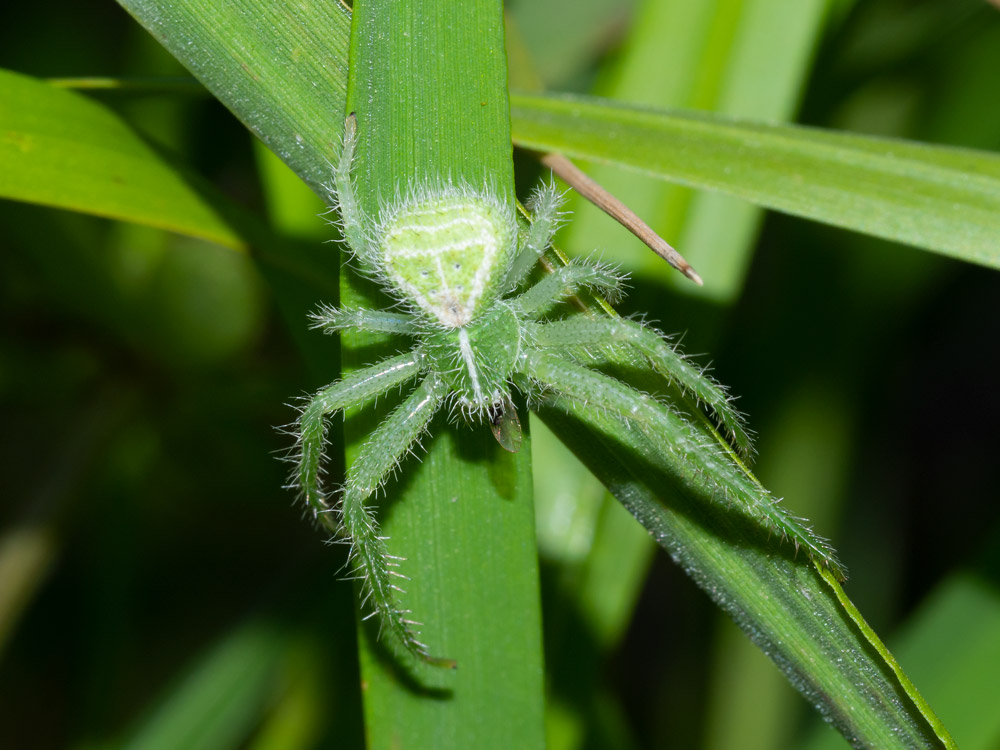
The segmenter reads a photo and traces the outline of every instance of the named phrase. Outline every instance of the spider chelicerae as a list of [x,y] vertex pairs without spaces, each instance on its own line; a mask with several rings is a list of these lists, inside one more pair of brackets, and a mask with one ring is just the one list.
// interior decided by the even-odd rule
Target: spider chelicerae
[[[513,207],[487,191],[450,185],[408,193],[384,208],[374,224],[358,208],[350,175],[357,137],[354,116],[350,116],[332,187],[346,240],[362,272],[375,279],[402,311],[324,307],[312,316],[316,327],[330,333],[353,329],[398,335],[414,342],[408,351],[355,371],[319,391],[303,409],[296,426],[297,447],[293,480],[309,507],[351,545],[351,557],[374,613],[407,651],[430,664],[454,665],[451,660],[435,658],[418,638],[417,624],[397,602],[400,557],[391,556],[367,501],[419,442],[434,415],[445,406],[473,421],[501,422],[514,412],[510,390],[515,386],[532,404],[552,395],[600,408],[643,433],[656,450],[697,456],[703,465],[733,460],[733,453],[706,439],[680,408],[646,394],[592,366],[596,362],[633,368],[638,361],[690,400],[706,406],[739,454],[751,450],[747,432],[725,389],[680,355],[663,335],[640,322],[615,317],[579,314],[557,317],[562,302],[584,289],[612,298],[620,293],[622,278],[612,269],[592,261],[573,261],[529,284],[529,276],[551,241],[560,219],[558,194],[552,184],[536,190],[528,204],[532,220],[529,228],[520,230]],[[321,481],[327,417],[351,406],[362,404],[415,381],[416,386],[369,436],[347,473],[338,502],[331,502]],[[740,508],[832,567],[836,562],[824,543],[746,479],[746,489],[718,486],[717,501]],[[505,447],[512,447],[502,427],[494,432]]]

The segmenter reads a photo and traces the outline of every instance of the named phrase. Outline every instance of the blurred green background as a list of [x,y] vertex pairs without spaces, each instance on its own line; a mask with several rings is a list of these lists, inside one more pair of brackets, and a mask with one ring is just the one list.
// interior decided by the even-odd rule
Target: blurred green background
[[[291,441],[276,428],[295,419],[291,401],[335,377],[336,343],[277,313],[267,284],[247,255],[157,231],[23,204],[0,202],[0,692],[0,748],[346,748],[362,746],[352,587],[336,580],[344,550],[324,545],[294,503],[280,458]],[[622,311],[645,313],[668,332],[684,332],[684,345],[731,387],[758,434],[757,471],[766,485],[832,540],[853,574],[846,589],[964,748],[1000,748],[1000,490],[997,481],[1000,274],[919,251],[596,168],[594,174],[628,201],[687,256],[708,282],[702,293],[672,273],[612,222],[584,206],[559,240],[571,255],[598,251],[634,273]],[[741,1],[522,0],[509,3],[514,82],[668,106],[689,107],[992,150],[1000,150],[1000,11],[980,0]],[[537,431],[535,465],[550,687],[549,728],[551,747],[701,748],[845,747],[738,632],[545,433]],[[153,142],[298,240],[334,255],[318,200],[294,190],[276,194],[261,187],[277,169],[235,119],[205,94],[95,92]],[[186,73],[113,2],[63,1],[0,10],[0,67],[37,76],[180,76]],[[305,367],[300,341],[328,348],[327,363]],[[540,170],[519,155],[519,189],[527,191]]]

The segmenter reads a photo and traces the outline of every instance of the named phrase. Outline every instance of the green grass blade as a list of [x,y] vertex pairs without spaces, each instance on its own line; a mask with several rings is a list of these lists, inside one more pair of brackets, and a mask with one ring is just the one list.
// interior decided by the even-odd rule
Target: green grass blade
[[0,196],[120,220],[179,233],[242,251],[250,250],[274,280],[278,274],[300,284],[306,279],[312,287],[336,290],[336,282],[329,282],[328,262],[306,249],[275,237],[259,220],[181,164],[176,164],[145,142],[122,118],[101,104],[86,97],[22,75],[0,70],[0,92],[5,98],[0,113]]
[[[705,498],[698,467],[669,467],[669,458],[657,453],[636,434],[613,418],[587,407],[554,401],[542,416],[676,560],[778,665],[790,680],[856,748],[954,748],[954,743],[827,571],[795,556],[755,524],[749,524],[736,513],[720,511]],[[688,481],[665,480],[662,474],[688,473]],[[588,435],[569,413],[600,433]]]
[[671,113],[583,97],[518,95],[512,98],[514,137],[518,145],[534,149],[559,151],[569,156],[615,164],[676,183],[721,192],[769,208],[916,246],[982,265],[1000,268],[1000,154],[787,126],[745,122],[703,113]]
[[[969,571],[956,573],[941,583],[931,594],[897,636],[893,637],[894,650],[909,666],[909,670],[925,687],[926,692],[964,750],[988,750],[1000,743],[1000,717],[994,709],[996,701],[996,676],[1000,667],[1000,596],[996,584],[981,574]],[[817,726],[802,747],[808,750],[833,750],[844,747],[844,743]]]
[[[433,653],[458,660],[457,671],[416,664],[409,675],[372,637],[373,627],[362,627],[362,668],[367,734],[370,748],[405,746],[435,748],[542,747],[544,743],[541,631],[528,441],[516,456],[501,449],[487,428],[450,427],[439,417],[421,464],[411,461],[404,466],[405,485],[391,488],[381,525],[392,553],[406,557],[406,605],[423,624],[421,637]],[[355,3],[349,109],[357,113],[360,142],[355,172],[361,207],[372,216],[381,202],[419,182],[444,177],[474,185],[488,184],[496,194],[514,200],[501,3],[491,0],[469,2],[377,0]],[[371,422],[348,422],[347,433],[355,448],[371,427]],[[345,279],[344,300],[359,298],[359,285]],[[344,339],[347,346],[371,343],[353,335]],[[360,363],[359,354],[345,351],[345,361]]]
[[223,4],[209,0],[118,0],[120,4],[144,26],[230,110],[319,194],[330,177],[329,161],[336,151],[340,114],[346,93],[349,14],[340,3],[277,3],[258,0],[232,0]]
[[179,684],[168,691],[162,701],[121,746],[125,750],[172,750],[176,748],[191,750],[219,750],[242,747],[258,725],[263,707],[274,688],[275,679],[285,647],[284,635],[277,629],[263,622],[253,622],[233,631],[208,651]]
[[210,202],[155,150],[103,105],[75,92],[64,90],[32,78],[0,69],[0,197],[63,208],[170,230],[238,249],[246,245]]
[[[663,109],[691,108],[735,116],[783,122],[792,115],[825,14],[827,0],[801,0],[792,4],[779,0],[658,0],[640,5],[621,56],[616,56],[600,78],[594,93],[614,100]],[[674,274],[665,274],[661,262],[636,239],[621,231],[585,201],[575,201],[576,221],[563,236],[567,247],[601,247],[611,260],[636,273],[666,281],[685,293],[706,295],[719,302],[732,302],[740,293],[761,217],[760,208],[727,196],[698,192],[605,165],[593,165],[591,174],[677,247],[705,280],[706,286],[698,289]]]

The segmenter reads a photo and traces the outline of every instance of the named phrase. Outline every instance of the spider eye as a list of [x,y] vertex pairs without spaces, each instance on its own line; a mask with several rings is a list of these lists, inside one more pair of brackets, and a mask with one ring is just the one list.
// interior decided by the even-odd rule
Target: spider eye
[[457,262],[455,263],[454,263],[453,267],[456,271],[461,269],[461,264]]
[[421,271],[421,276],[425,278],[428,277],[429,277],[430,274],[428,270],[425,270]]

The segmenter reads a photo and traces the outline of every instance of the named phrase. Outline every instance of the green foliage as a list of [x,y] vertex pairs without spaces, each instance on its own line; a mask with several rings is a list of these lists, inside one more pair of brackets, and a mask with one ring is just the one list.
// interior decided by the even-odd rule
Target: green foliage
[[996,268],[1000,265],[996,238],[1000,230],[1000,157],[993,154],[785,126],[730,121],[717,115],[664,113],[571,97],[515,97],[512,102],[516,142],[520,145],[623,166],[689,186],[722,192],[763,206],[906,243]]
[[[703,0],[697,3],[668,0],[638,4],[633,28],[616,59],[604,67],[593,91],[605,98],[663,110],[695,109],[763,121],[785,121],[792,117],[830,4],[829,0],[801,0],[792,4],[778,0]],[[714,192],[693,191],[611,165],[593,164],[589,173],[637,211],[664,237],[669,237],[707,281],[703,292],[717,300],[730,302],[739,295],[752,257],[751,252],[763,215],[758,206]],[[654,257],[642,251],[637,240],[619,237],[596,210],[582,201],[575,201],[576,222],[565,233],[570,247],[586,241],[607,249],[608,254],[631,271],[651,277],[662,276]]]
[[0,83],[4,96],[4,106],[0,113],[0,126],[5,136],[0,144],[3,169],[0,173],[0,196],[94,214],[178,232],[234,248],[245,247],[213,209],[211,205],[190,186],[182,172],[168,163],[159,153],[112,113],[86,96],[0,69]]
[[[305,330],[306,311],[337,300],[336,261],[291,173],[262,156],[261,175],[274,230],[238,204],[257,201],[243,188],[236,202],[210,186],[246,184],[248,150],[239,127],[182,86],[135,81],[85,98],[23,75],[0,72],[0,193],[7,198],[120,219],[250,250],[239,254],[149,229],[7,203],[0,270],[0,393],[10,509],[0,541],[0,632],[7,636],[1,745],[138,744],[275,747],[360,745],[352,596],[331,580],[342,558],[299,524],[269,453],[288,447],[267,426],[292,419],[282,400],[330,381],[337,365],[332,341]],[[989,638],[998,598],[991,479],[992,373],[978,355],[995,341],[995,276],[941,259],[782,218],[769,219],[741,302],[739,294],[759,214],[734,199],[666,190],[647,207],[656,226],[684,227],[681,248],[728,249],[699,269],[709,280],[707,303],[664,292],[661,280],[645,275],[632,298],[669,330],[688,330],[688,349],[711,351],[760,432],[759,476],[836,538],[854,574],[850,591],[880,632],[891,633],[943,572],[962,559],[971,573],[942,578],[893,649],[964,748],[991,747],[1000,733],[989,702],[998,656]],[[966,3],[954,17],[929,5],[906,12],[886,0],[858,4],[802,3],[776,54],[769,48],[782,3],[766,0],[705,4],[700,17],[689,3],[648,0],[622,57],[598,73],[598,90],[659,107],[706,105],[736,116],[787,117],[824,18],[830,43],[821,53],[804,121],[984,149],[997,149],[992,77],[1000,29],[989,9]],[[564,504],[541,519],[550,746],[793,746],[798,703],[768,665],[708,637],[708,611],[681,579],[672,579],[669,621],[647,618],[668,597],[651,592],[627,637],[649,551],[637,524],[596,495],[558,516],[573,491],[536,443],[536,465]],[[410,563],[428,639],[458,644],[459,673],[416,673],[432,694],[414,692],[362,629],[366,724],[373,747],[420,735],[425,745],[467,744],[518,727],[525,746],[541,744],[541,657],[525,447],[516,459],[501,451],[491,436],[441,426],[422,467],[397,483],[387,521]],[[514,139],[742,197],[763,205],[995,267],[998,160],[987,153],[549,96],[516,98]],[[544,416],[675,556],[858,744],[883,747],[947,744],[946,734],[836,583],[776,539],[705,502],[704,466],[679,464],[602,415],[552,399]],[[316,192],[323,193],[346,105],[348,18],[339,5],[136,1],[123,3]],[[417,35],[394,43],[395,71],[356,34],[355,109],[368,111],[367,197],[447,163],[455,175],[483,171],[511,190],[497,13],[486,23],[440,24],[402,13],[374,18]],[[583,88],[605,51],[608,19],[628,20],[628,8],[552,1],[519,36],[546,80]],[[116,71],[68,7],[18,38],[4,25],[11,66],[36,75]],[[631,94],[615,67],[671,71],[689,92]],[[122,72],[179,72],[133,28],[121,25],[132,55]],[[472,81],[491,93],[449,102],[420,100],[437,85],[455,92]],[[259,271],[287,325],[287,334],[268,326]],[[380,357],[376,342],[352,342],[347,365]],[[448,57],[418,44],[461,29]],[[602,678],[609,657],[631,677],[625,690]],[[665,22],[691,49],[665,43],[650,19]],[[364,434],[380,417],[352,415],[348,435]],[[969,412],[939,405],[950,392],[978,406]],[[762,85],[752,61],[781,59]],[[585,232],[572,250],[616,244]],[[572,28],[564,43],[540,50],[539,41]],[[929,49],[949,50],[943,65],[922,62]],[[752,481],[731,464],[720,473],[736,483]],[[844,743],[825,728],[813,743]],[[438,555],[443,537],[463,554]],[[690,670],[673,667],[698,648]],[[241,629],[247,607],[262,614]],[[289,341],[312,370],[303,374]]]

